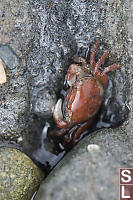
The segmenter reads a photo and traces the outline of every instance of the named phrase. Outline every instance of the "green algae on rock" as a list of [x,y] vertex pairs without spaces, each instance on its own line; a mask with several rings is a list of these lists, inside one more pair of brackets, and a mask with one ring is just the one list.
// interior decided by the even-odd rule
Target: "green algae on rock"
[[16,149],[5,147],[1,147],[0,150],[0,199],[3,200],[29,200],[32,196],[37,190],[41,181],[43,180],[44,174],[25,154],[20,151]]

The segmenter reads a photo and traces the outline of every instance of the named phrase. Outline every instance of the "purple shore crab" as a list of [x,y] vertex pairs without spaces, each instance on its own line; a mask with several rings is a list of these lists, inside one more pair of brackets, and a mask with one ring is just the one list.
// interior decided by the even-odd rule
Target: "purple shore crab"
[[[56,104],[53,112],[53,116],[57,126],[62,129],[55,132],[54,135],[63,137],[62,143],[65,147],[65,145],[71,143],[72,147],[78,140],[84,131],[91,125],[94,120],[94,118],[100,107],[108,80],[107,73],[108,72],[115,69],[121,66],[118,64],[114,64],[106,68],[102,71],[99,69],[107,57],[108,55],[108,51],[105,51],[97,63],[95,60],[95,55],[99,45],[99,40],[97,40],[95,45],[93,46],[92,51],[90,57],[90,64],[87,63],[86,59],[81,57],[77,57],[73,60],[78,64],[71,64],[68,69],[66,77],[67,82],[70,87],[67,92],[64,102],[62,102],[62,99],[59,99]],[[62,103],[64,103],[64,112],[62,112]]]

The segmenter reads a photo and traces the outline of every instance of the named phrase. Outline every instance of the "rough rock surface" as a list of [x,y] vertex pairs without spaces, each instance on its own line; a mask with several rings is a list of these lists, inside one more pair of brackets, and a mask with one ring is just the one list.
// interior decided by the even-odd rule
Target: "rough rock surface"
[[30,6],[29,1],[19,1],[15,0],[11,1],[7,0],[0,3],[0,29],[1,27],[0,36],[0,57],[5,64],[6,68],[7,79],[7,83],[0,86],[0,130],[1,128],[0,137],[0,143],[8,141],[8,143],[19,143],[22,139],[23,134],[26,130],[27,124],[25,118],[25,113],[27,116],[29,106],[27,84],[25,76],[24,76],[26,68],[25,55],[27,54],[29,47],[29,43],[32,37],[31,32],[31,24],[32,20],[30,14]]
[[0,39],[0,44],[10,44],[12,48],[13,48],[17,55],[21,57],[25,55],[28,51],[30,46],[29,47],[29,42],[32,38],[32,33],[31,35],[32,27],[32,22],[31,13],[30,4],[28,0],[19,1],[15,0],[9,1],[10,0],[6,0],[1,2],[0,7],[1,28]]
[[29,200],[36,191],[37,190],[40,183],[44,176],[44,173],[23,153],[15,149],[5,147],[1,147],[0,150],[0,199],[3,200]]
[[[98,37],[101,41],[101,50],[98,57],[100,57],[104,50],[107,49],[110,51],[109,62],[105,66],[119,61],[124,66],[127,64],[128,58],[127,48],[125,27],[124,24],[126,20],[126,15],[123,11],[123,9],[126,5],[121,5],[120,2],[115,3],[107,1],[66,1],[62,0],[50,1],[34,1],[32,9],[34,17],[34,23],[33,27],[34,33],[34,40],[32,44],[32,48],[28,55],[27,65],[29,74],[29,95],[31,108],[34,113],[40,116],[49,117],[52,115],[52,111],[51,107],[54,106],[56,99],[56,95],[62,89],[65,73],[68,67],[73,61],[74,56],[78,55],[86,57],[91,48],[92,42],[93,44]],[[113,93],[109,100],[117,103],[116,109],[122,110],[121,114],[119,117],[122,121],[126,111],[125,104],[124,105],[127,84],[124,83],[126,77],[125,68],[116,71],[116,78],[114,82]],[[110,102],[110,113],[113,106]],[[47,105],[47,110],[46,108],[45,101]],[[122,16],[123,20],[120,22]],[[114,72],[112,74],[112,80]]]

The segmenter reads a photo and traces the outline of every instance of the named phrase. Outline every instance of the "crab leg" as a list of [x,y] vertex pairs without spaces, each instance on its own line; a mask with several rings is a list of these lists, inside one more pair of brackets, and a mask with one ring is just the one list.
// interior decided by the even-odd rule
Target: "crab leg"
[[98,48],[98,46],[100,42],[101,41],[97,40],[95,45],[93,46],[91,55],[90,56],[90,63],[93,71],[95,68],[96,62],[95,61],[95,57],[96,51]]
[[102,56],[98,61],[96,64],[95,68],[95,72],[94,73],[98,72],[99,70],[99,68],[103,62],[104,62],[108,55],[108,51],[105,51]]
[[86,122],[85,122],[82,124],[80,126],[76,132],[74,134],[72,140],[75,145],[77,143],[79,138],[80,138],[81,134],[83,134],[83,132],[87,130],[87,129],[92,123],[94,119],[94,117],[91,118],[91,119]]
[[68,131],[67,135],[65,135],[62,141],[63,142],[61,142],[64,147],[67,146],[67,148],[71,149],[79,140],[81,135],[86,131],[93,122],[95,115],[93,118],[88,121],[83,123],[84,124],[76,125],[78,126],[74,127],[74,130],[72,127],[72,130]]
[[62,128],[62,129],[54,131],[52,135],[53,136],[59,137],[64,136],[67,132],[68,130],[64,128]]
[[122,67],[118,64],[114,64],[104,69],[102,73],[103,75],[110,71],[120,67]]

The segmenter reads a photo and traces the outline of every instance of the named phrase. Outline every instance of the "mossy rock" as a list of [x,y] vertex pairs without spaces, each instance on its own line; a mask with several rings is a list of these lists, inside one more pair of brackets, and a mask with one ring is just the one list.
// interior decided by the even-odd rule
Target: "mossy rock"
[[30,200],[32,196],[38,188],[44,176],[44,173],[32,162],[30,158],[20,151],[16,149],[4,147],[1,147],[0,150],[0,196],[0,200]]

